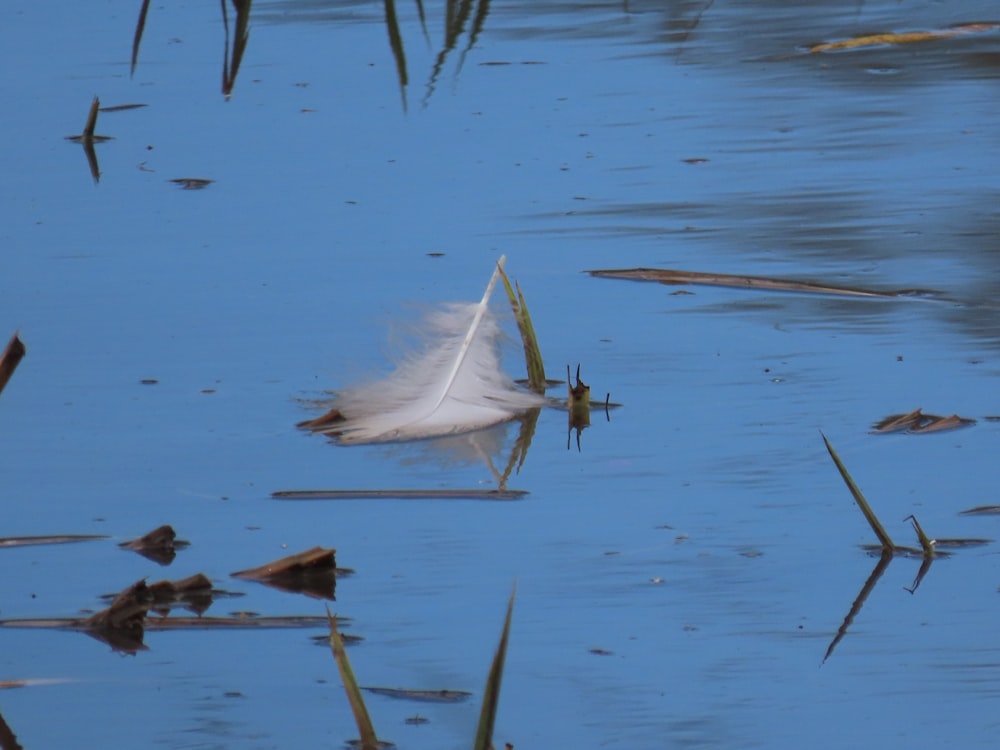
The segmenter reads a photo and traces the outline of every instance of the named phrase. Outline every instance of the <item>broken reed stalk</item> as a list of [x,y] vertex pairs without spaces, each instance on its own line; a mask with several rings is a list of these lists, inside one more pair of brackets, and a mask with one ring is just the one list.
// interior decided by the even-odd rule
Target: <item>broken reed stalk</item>
[[501,279],[504,285],[522,340],[526,361],[529,388],[539,394],[544,395],[546,388],[546,380],[543,361],[537,339],[524,296],[517,282],[515,280],[516,292],[503,268],[499,266]]
[[922,549],[925,557],[930,557],[934,556],[936,551],[935,546],[935,541],[929,538],[925,533],[915,516],[911,514],[906,520],[910,520],[918,537]]
[[26,348],[19,338],[18,334],[16,331],[9,341],[2,355],[0,355],[0,391],[1,393],[23,357],[26,355]]
[[364,750],[378,750],[380,744],[375,732],[373,724],[369,715],[359,686],[355,678],[346,653],[342,639],[337,629],[336,620],[327,606],[326,610],[330,633],[330,644],[360,735],[360,747]]
[[100,103],[99,99],[96,95],[92,101],[85,126],[82,135],[84,141],[93,141]]
[[880,542],[884,550],[895,551],[896,547],[880,522],[866,499],[851,477],[846,468],[825,435],[821,432],[822,437],[828,451],[849,490]]
[[513,608],[516,595],[516,581],[509,599],[504,623],[499,643],[487,678],[476,736],[473,746],[474,750],[492,750],[492,738],[498,704],[504,665],[512,617]]

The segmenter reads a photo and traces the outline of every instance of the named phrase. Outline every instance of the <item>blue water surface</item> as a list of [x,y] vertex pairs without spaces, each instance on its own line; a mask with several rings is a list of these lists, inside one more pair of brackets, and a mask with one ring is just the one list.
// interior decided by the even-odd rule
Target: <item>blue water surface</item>
[[[473,691],[462,705],[410,703],[372,695],[369,707],[380,735],[406,748],[468,747],[512,582],[518,593],[494,742],[520,747],[994,747],[1000,678],[996,544],[962,550],[936,561],[913,594],[920,559],[893,559],[829,658],[823,657],[877,562],[859,546],[876,541],[827,456],[819,432],[827,434],[896,541],[914,545],[908,514],[937,537],[998,537],[995,518],[958,512],[996,501],[998,310],[1000,32],[995,27],[918,43],[809,54],[816,43],[998,20],[993,2],[689,2],[447,4],[396,4],[406,77],[391,46],[384,3],[287,0],[252,3],[248,42],[229,98],[220,92],[227,41],[218,4],[151,4],[134,72],[129,65],[140,2],[111,0],[86,7],[10,2],[0,10],[0,114],[7,179],[0,182],[0,338],[18,330],[29,351],[0,398],[4,487],[1,535],[107,534],[106,541],[1,549],[0,620],[82,617],[129,583],[203,573],[238,598],[218,599],[206,614],[324,615],[323,601],[229,578],[230,573],[317,545],[336,547],[338,564],[356,571],[340,580],[332,607],[364,641],[348,652],[363,685]],[[290,748],[341,745],[357,735],[322,629],[147,632],[146,649],[128,657],[76,632],[0,627],[0,680],[54,680],[3,692],[0,713],[23,747]],[[526,460],[507,485],[530,492],[523,501],[277,501],[281,489],[491,488],[508,462],[519,424],[447,442],[343,448],[294,428],[319,410],[309,400],[389,371],[399,334],[434,303],[477,300],[500,254],[526,294],[551,378],[578,364],[595,400],[622,403],[577,436],[560,409],[543,409]],[[592,279],[586,269],[652,267],[800,279],[883,290],[934,290],[932,295],[876,300]],[[977,419],[975,426],[936,435],[871,435],[874,421],[916,408]],[[116,546],[165,522],[191,543],[167,569]],[[76,135],[96,94],[104,105],[148,105],[99,115],[96,182]],[[519,346],[512,338],[506,367],[520,378]],[[187,177],[213,181],[198,191],[170,182]],[[232,44],[237,9],[226,9]]]

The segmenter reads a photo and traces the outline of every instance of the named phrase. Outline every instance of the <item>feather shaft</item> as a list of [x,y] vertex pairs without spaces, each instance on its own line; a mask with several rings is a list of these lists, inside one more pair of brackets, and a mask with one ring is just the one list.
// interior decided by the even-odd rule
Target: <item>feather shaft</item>
[[496,268],[491,276],[484,294],[476,311],[469,329],[466,334],[448,378],[444,384],[437,400],[431,410],[432,412],[440,406],[447,396],[469,352],[472,342],[488,308],[488,304],[506,259],[505,254],[497,261]]

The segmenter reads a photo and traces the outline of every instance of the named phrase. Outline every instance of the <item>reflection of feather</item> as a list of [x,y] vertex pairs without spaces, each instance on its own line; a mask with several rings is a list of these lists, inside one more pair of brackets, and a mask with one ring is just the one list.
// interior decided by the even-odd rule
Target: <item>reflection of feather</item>
[[501,369],[498,341],[502,331],[487,307],[504,261],[501,257],[480,302],[475,304],[453,304],[429,316],[427,321],[429,342],[423,350],[405,358],[386,379],[340,391],[336,406],[345,419],[329,427],[342,444],[352,444],[412,440],[479,429],[513,418],[520,412],[543,403],[543,398],[519,389]]

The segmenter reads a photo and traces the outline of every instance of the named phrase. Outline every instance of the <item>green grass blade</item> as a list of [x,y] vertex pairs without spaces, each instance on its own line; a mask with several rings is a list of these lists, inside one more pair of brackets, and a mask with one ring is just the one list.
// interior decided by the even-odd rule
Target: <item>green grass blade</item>
[[862,493],[851,477],[846,468],[825,435],[821,432],[823,440],[830,455],[838,469],[844,481],[862,512],[885,550],[894,550],[895,546]]
[[365,704],[361,691],[355,678],[347,656],[342,639],[337,629],[336,620],[331,614],[327,606],[327,615],[330,631],[330,644],[359,731],[362,750],[379,750],[379,742]]
[[529,383],[532,390],[543,395],[546,387],[546,379],[543,362],[535,331],[524,296],[517,282],[515,281],[521,314],[519,327],[522,331],[524,342]]
[[505,272],[501,266],[500,275],[520,333],[525,355],[529,386],[532,391],[544,395],[546,388],[546,380],[543,361],[537,339],[524,296],[519,286],[515,281],[516,292]]
[[474,744],[474,750],[491,750],[493,730],[499,699],[502,677],[516,591],[516,582],[508,603],[505,620],[500,639],[486,682],[479,722]]

